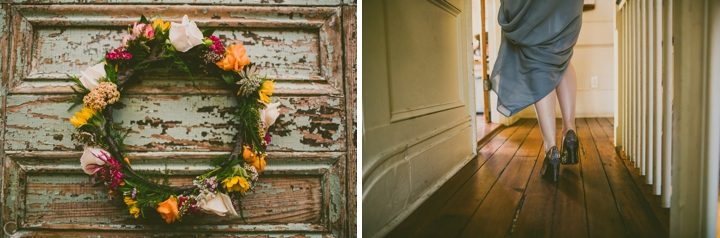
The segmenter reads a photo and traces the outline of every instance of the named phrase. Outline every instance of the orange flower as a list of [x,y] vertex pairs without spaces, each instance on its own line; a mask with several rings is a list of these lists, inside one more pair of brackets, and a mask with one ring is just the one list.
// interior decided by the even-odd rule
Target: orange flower
[[264,154],[260,156],[259,156],[257,160],[255,162],[251,163],[256,169],[258,173],[262,172],[264,169],[266,165],[266,163],[265,159],[266,155]]
[[243,157],[248,164],[252,164],[256,162],[258,158],[257,159],[257,154],[253,152],[252,151],[248,146],[243,146],[244,150],[243,153]]
[[242,44],[235,44],[229,46],[226,51],[226,55],[224,59],[216,63],[217,66],[226,71],[233,71],[238,72],[242,70],[244,66],[249,65],[251,62],[246,54],[246,50]]
[[177,219],[179,214],[177,201],[172,194],[167,200],[158,204],[157,212],[161,215],[164,220],[169,224],[173,222]]

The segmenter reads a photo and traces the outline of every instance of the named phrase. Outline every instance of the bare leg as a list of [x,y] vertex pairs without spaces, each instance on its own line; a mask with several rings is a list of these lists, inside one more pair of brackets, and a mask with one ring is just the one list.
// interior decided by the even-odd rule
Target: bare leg
[[563,126],[562,135],[564,136],[568,130],[576,130],[575,125],[576,94],[577,87],[577,83],[575,71],[573,65],[569,64],[565,74],[556,88],[557,97],[558,99],[562,115]]
[[551,147],[556,146],[556,135],[555,108],[556,94],[554,90],[545,97],[534,104],[537,117],[544,143],[544,148],[546,153]]

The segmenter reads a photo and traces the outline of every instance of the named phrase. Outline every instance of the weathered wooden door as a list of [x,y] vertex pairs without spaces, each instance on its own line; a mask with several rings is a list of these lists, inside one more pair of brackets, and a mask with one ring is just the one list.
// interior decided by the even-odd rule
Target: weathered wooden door
[[[234,1],[218,0],[197,1],[191,0],[165,1],[174,4],[203,4],[199,5],[166,5],[161,1],[133,0],[99,0],[95,4],[60,1],[15,0],[3,2],[0,12],[0,44],[2,115],[0,135],[2,163],[2,201],[0,223],[6,233],[31,236],[102,235],[170,235],[185,236],[210,232],[268,236],[354,236],[355,230],[355,54],[355,2],[339,0]],[[177,23],[185,13],[201,27],[217,27],[216,35],[226,42],[241,41],[246,46],[251,60],[261,65],[269,77],[278,79],[274,97],[282,103],[281,118],[269,131],[273,136],[267,168],[261,176],[257,190],[244,199],[242,206],[248,224],[237,218],[206,217],[171,225],[148,219],[136,220],[122,210],[121,201],[108,201],[108,192],[101,187],[94,187],[79,166],[80,147],[71,141],[72,124],[68,122],[70,104],[62,101],[72,95],[66,74],[76,75],[104,57],[106,51],[118,45],[128,26],[139,19],[141,13]],[[230,152],[235,127],[229,121],[235,104],[230,95],[215,79],[196,77],[197,89],[185,73],[158,71],[125,91],[114,119],[132,132],[126,141],[133,167],[137,170],[169,169],[174,185],[187,184],[193,177],[210,168],[209,157]]]

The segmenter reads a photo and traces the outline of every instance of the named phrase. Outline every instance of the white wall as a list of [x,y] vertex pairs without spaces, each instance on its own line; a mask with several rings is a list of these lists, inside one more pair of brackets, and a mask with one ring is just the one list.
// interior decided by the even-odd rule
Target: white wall
[[472,76],[470,0],[431,0],[427,1],[405,0],[369,0],[364,2],[363,21],[363,121],[362,176],[363,232],[365,237],[382,237],[395,227],[460,169],[475,156],[476,149],[475,126],[474,83]]
[[[615,99],[614,90],[615,90],[614,81],[615,76],[613,39],[614,29],[613,16],[615,1],[596,1],[595,9],[583,12],[583,23],[578,41],[574,49],[574,54],[571,62],[575,68],[577,76],[577,96],[576,117],[613,117],[615,108],[613,103]],[[530,106],[517,114],[517,118],[536,118],[534,107]],[[494,9],[493,18],[490,23],[496,25],[495,33],[499,35],[499,26],[496,18],[497,10]],[[598,88],[591,88],[590,79],[593,75],[598,77]],[[561,117],[559,105],[556,109],[556,117]],[[497,54],[497,48],[491,48],[491,54]],[[496,55],[491,55],[493,65]],[[499,44],[500,36],[496,35],[496,40]],[[498,114],[494,108],[493,114]],[[499,8],[499,0],[496,4]]]

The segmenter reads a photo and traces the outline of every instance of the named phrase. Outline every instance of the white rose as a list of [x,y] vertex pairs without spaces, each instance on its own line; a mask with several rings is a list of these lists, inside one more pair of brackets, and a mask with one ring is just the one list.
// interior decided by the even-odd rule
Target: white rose
[[83,169],[85,173],[89,175],[93,173],[95,169],[93,165],[104,165],[105,163],[102,159],[98,158],[103,152],[109,155],[109,153],[99,148],[95,147],[86,147],[82,156],[80,160],[81,164],[81,168]]
[[106,77],[106,73],[104,68],[105,66],[105,62],[100,63],[86,69],[85,71],[81,72],[81,76],[79,79],[84,87],[91,91],[99,85],[98,80]]
[[230,198],[227,194],[217,192],[213,199],[207,200],[202,204],[200,205],[200,209],[208,213],[213,213],[219,216],[224,216],[228,214],[238,216],[237,212],[235,211],[234,207]]
[[275,102],[277,103],[272,103],[268,105],[265,109],[261,109],[259,112],[261,121],[264,122],[265,126],[264,130],[267,130],[270,126],[274,124],[276,120],[279,116],[278,106],[280,105],[280,102]]
[[169,33],[169,39],[171,43],[177,51],[183,52],[187,51],[196,45],[203,44],[203,37],[202,33],[198,28],[194,21],[189,21],[187,15],[184,15],[180,24],[172,22]]

